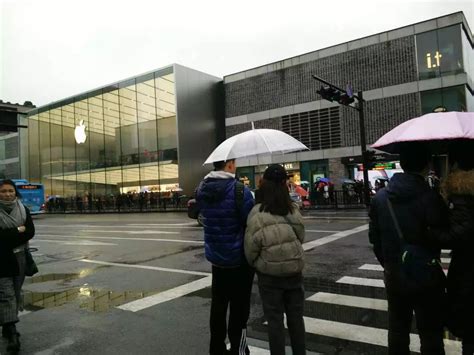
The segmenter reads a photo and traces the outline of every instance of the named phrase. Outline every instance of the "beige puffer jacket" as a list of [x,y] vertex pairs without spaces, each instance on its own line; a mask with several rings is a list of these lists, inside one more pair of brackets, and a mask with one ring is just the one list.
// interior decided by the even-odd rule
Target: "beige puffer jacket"
[[250,265],[254,267],[261,273],[276,276],[287,276],[299,273],[304,269],[304,253],[302,245],[304,238],[304,227],[302,217],[296,206],[293,213],[286,216],[273,215],[267,212],[259,212],[261,204],[257,204],[253,208],[248,216],[244,250],[247,259]]

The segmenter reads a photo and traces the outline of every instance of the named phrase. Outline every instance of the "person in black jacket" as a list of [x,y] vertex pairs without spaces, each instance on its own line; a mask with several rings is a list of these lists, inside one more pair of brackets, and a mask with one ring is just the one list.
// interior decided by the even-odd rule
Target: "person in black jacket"
[[[400,160],[404,173],[394,174],[387,187],[379,191],[372,202],[370,213],[369,238],[374,247],[375,255],[384,269],[384,275],[388,304],[389,323],[388,328],[388,342],[389,354],[398,355],[410,354],[409,346],[410,340],[409,336],[414,311],[421,344],[421,353],[433,355],[444,354],[443,333],[443,316],[442,312],[445,292],[444,283],[444,276],[440,265],[438,265],[439,277],[430,287],[407,287],[413,283],[407,281],[402,268],[402,255],[405,247],[409,246],[430,254],[439,261],[440,251],[437,241],[430,237],[426,230],[431,226],[442,226],[447,223],[447,209],[440,195],[431,189],[424,178],[428,170],[430,155],[420,144],[411,143],[403,146],[400,155]],[[395,219],[392,217],[387,200],[390,200]],[[397,232],[396,222],[401,232]]]
[[0,183],[0,323],[2,326],[2,336],[8,339],[7,350],[10,353],[16,353],[20,350],[19,334],[16,329],[16,324],[18,321],[18,313],[21,302],[21,288],[24,280],[25,252],[26,243],[34,236],[35,231],[31,216],[28,210],[18,199],[18,194],[14,183],[10,180],[2,180]]
[[449,202],[449,228],[431,230],[433,236],[438,239],[443,247],[452,249],[452,256],[449,268],[447,282],[448,306],[448,328],[455,335],[463,340],[463,355],[474,355],[474,349],[474,251],[474,142],[465,142],[457,144],[453,147],[449,157],[454,164],[454,170],[443,183],[442,189]]

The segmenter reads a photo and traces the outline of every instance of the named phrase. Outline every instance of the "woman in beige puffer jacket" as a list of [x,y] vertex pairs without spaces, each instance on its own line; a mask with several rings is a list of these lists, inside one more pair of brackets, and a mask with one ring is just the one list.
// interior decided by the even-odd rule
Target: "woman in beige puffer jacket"
[[246,257],[250,265],[256,268],[258,279],[258,284],[264,312],[268,325],[270,351],[272,355],[285,355],[285,348],[284,313],[287,317],[287,322],[293,354],[300,355],[305,354],[305,330],[303,317],[304,295],[302,271],[304,267],[304,251],[302,245],[304,238],[304,227],[302,218],[297,206],[293,204],[289,196],[287,185],[287,175],[285,170],[281,165],[275,164],[267,168],[264,174],[262,182],[256,196],[256,204],[248,216],[244,248]]

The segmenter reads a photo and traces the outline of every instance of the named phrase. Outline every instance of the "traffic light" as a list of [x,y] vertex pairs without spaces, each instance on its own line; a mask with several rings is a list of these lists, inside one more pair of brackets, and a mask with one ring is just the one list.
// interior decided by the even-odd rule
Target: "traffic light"
[[318,91],[317,89],[317,93],[321,95],[322,98],[331,102],[337,102],[340,104],[344,105],[348,105],[354,102],[354,97],[350,96],[347,92],[343,92],[330,86],[322,86]]

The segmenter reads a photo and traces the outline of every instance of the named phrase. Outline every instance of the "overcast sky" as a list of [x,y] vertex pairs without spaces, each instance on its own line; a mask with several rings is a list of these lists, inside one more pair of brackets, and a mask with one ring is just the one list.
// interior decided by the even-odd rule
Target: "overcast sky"
[[315,0],[240,0],[236,1],[216,0],[79,0],[0,0],[0,100],[22,103],[27,99],[39,106],[171,64],[176,63],[220,77],[365,36],[462,10],[474,32],[474,0],[377,0],[339,0],[335,1]]

